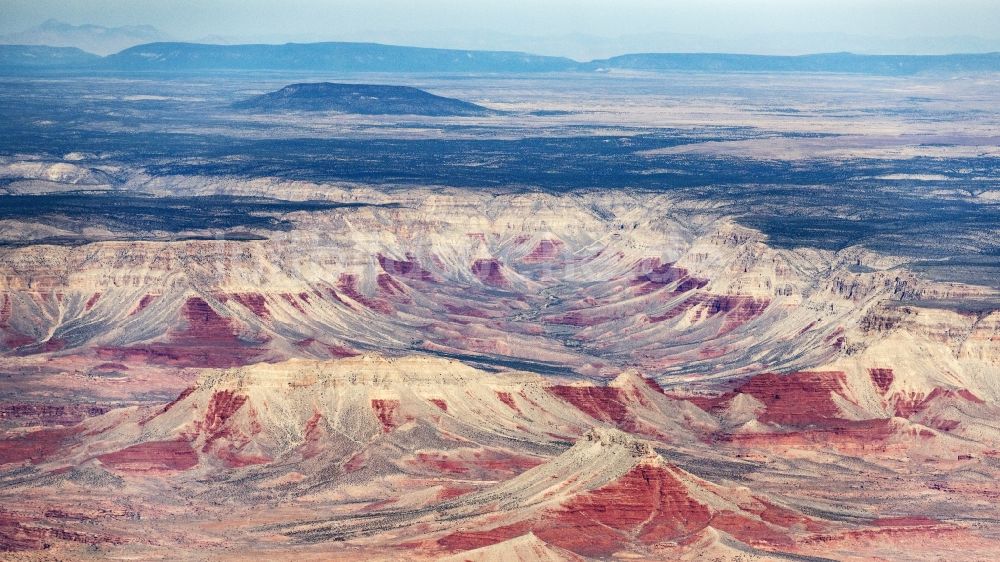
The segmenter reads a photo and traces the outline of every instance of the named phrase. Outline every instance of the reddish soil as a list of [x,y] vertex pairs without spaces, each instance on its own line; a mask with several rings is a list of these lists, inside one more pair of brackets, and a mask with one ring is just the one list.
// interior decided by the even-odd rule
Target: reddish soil
[[679,317],[702,302],[703,298],[698,295],[692,295],[665,312],[659,315],[648,316],[648,320],[653,323],[657,323],[673,319]]
[[[539,538],[554,545],[571,550],[585,556],[607,557],[634,537],[643,543],[650,544],[676,539],[697,531],[708,525],[712,517],[709,508],[691,497],[684,485],[663,466],[639,464],[616,481],[604,487],[578,496],[549,517],[545,517],[532,529]],[[574,529],[570,534],[565,529]]]
[[487,313],[481,310],[470,306],[462,305],[456,305],[446,303],[442,304],[448,313],[452,315],[473,317],[474,318],[488,318],[489,316]]
[[909,417],[926,409],[934,402],[938,400],[961,400],[977,404],[984,404],[983,400],[966,389],[955,390],[938,388],[934,388],[930,393],[925,396],[920,395],[906,399],[897,400],[895,406],[895,415],[902,417]]
[[400,403],[398,400],[371,399],[371,407],[382,426],[384,433],[390,432],[402,423],[398,416],[398,411]]
[[382,273],[377,276],[376,281],[382,293],[389,296],[400,296],[405,295],[406,291],[405,287],[388,274]]
[[664,390],[658,383],[654,378],[648,377],[640,377],[647,386],[657,392],[661,394],[665,394]]
[[209,304],[199,297],[191,297],[185,303],[182,310],[187,326],[170,332],[167,341],[127,347],[102,347],[97,349],[97,356],[104,360],[119,361],[142,361],[152,364],[186,367],[211,367],[224,368],[244,365],[256,362],[264,350],[259,345],[244,341],[237,336],[232,320],[220,316]]
[[368,459],[368,456],[366,452],[362,451],[352,456],[343,466],[344,473],[351,473],[364,468]]
[[711,413],[722,409],[728,405],[729,403],[737,394],[736,392],[729,392],[714,396],[689,396],[674,394],[668,394],[668,396],[675,399],[689,402],[706,412]]
[[410,279],[416,279],[424,281],[434,281],[433,275],[428,271],[422,268],[418,261],[411,255],[407,254],[406,260],[396,260],[380,254],[376,257],[381,267],[387,274]]
[[765,405],[766,409],[759,417],[760,421],[796,426],[802,426],[841,419],[843,415],[833,399],[833,394],[842,392],[846,379],[844,372],[798,372],[785,375],[766,373],[755,376],[738,388],[738,392],[751,395]]
[[[197,386],[189,386],[182,391],[174,400],[164,406],[156,415],[162,414],[168,411],[178,403],[182,401],[188,396],[196,390]],[[151,419],[156,416],[155,415],[150,418],[142,421],[140,425],[146,423]]]
[[315,412],[313,416],[307,421],[304,432],[305,440],[301,450],[302,457],[307,459],[315,456],[322,451],[323,446],[323,442],[328,436],[325,427],[321,426],[322,416],[319,412]]
[[498,261],[494,259],[479,259],[474,262],[471,267],[472,273],[483,283],[489,286],[500,288],[505,288],[509,286],[509,283],[503,274],[502,267]]
[[[512,525],[502,526],[482,531],[459,531],[443,537],[437,540],[438,544],[450,551],[465,551],[491,545],[520,536],[531,530],[531,523],[526,521]],[[575,530],[564,529],[563,533],[575,532]]]
[[579,327],[583,327],[596,326],[608,321],[608,317],[597,311],[571,311],[561,315],[546,317],[542,320],[546,323]]
[[869,368],[869,375],[873,383],[879,390],[882,394],[885,394],[891,386],[894,380],[894,373],[892,368]]
[[9,294],[4,294],[3,299],[3,303],[0,307],[0,337],[2,337],[3,347],[7,349],[12,349],[34,343],[37,338],[22,334],[10,327],[9,322],[13,314],[13,306]]
[[630,282],[635,289],[635,292],[640,295],[648,294],[659,290],[666,286],[677,283],[676,287],[669,294],[676,295],[707,286],[709,280],[695,277],[690,277],[687,269],[675,266],[671,263],[653,266],[648,272],[638,276]]
[[516,404],[512,396],[509,392],[500,391],[496,391],[496,394],[499,400],[516,412],[521,413],[521,411]]
[[901,517],[894,517],[880,518],[872,521],[872,524],[879,527],[901,527],[924,526],[933,526],[942,524],[938,520],[922,516],[905,516]]
[[331,287],[326,287],[326,291],[329,296],[337,302],[351,308],[351,306],[341,298],[335,289]]
[[545,389],[550,393],[571,404],[588,415],[598,420],[609,422],[621,426],[630,426],[634,422],[626,404],[624,403],[620,389],[611,387],[589,386],[577,386],[555,385]]
[[11,439],[0,441],[0,465],[11,463],[19,463],[27,461],[33,464],[41,462],[61,449],[69,439],[82,431],[77,427],[63,428],[44,429]]
[[391,314],[393,310],[391,305],[384,300],[371,298],[361,293],[357,288],[357,280],[356,276],[348,274],[342,274],[339,279],[338,287],[341,292],[360,304],[379,313],[386,314]]
[[63,404],[41,403],[2,403],[0,407],[0,420],[27,422],[43,425],[70,425],[78,423],[86,418],[106,413],[112,407],[93,404]]
[[717,514],[711,521],[712,526],[724,531],[744,542],[753,545],[767,544],[777,546],[790,546],[794,544],[790,537],[782,530],[769,525],[764,521],[759,521],[731,511],[724,511]]
[[252,312],[257,316],[264,319],[270,318],[270,313],[266,304],[266,299],[261,293],[238,293],[229,295],[238,303]]
[[[884,441],[893,434],[894,428],[889,419],[873,419],[859,421],[831,420],[821,425],[797,430],[750,434],[736,434],[722,435],[718,437],[721,441],[735,443],[742,446],[767,448],[777,446],[816,447],[835,447],[842,450],[859,451],[875,451],[884,449]],[[931,436],[929,430],[925,436]]]
[[326,348],[332,357],[339,358],[354,357],[360,355],[361,353],[355,350],[345,347],[337,345],[327,345]]
[[653,544],[681,540],[711,525],[727,531],[743,541],[754,544],[791,545],[791,540],[781,527],[799,524],[809,526],[813,522],[805,517],[769,504],[762,513],[763,522],[735,512],[712,513],[709,507],[692,497],[683,483],[667,467],[643,463],[637,465],[619,479],[601,488],[578,495],[558,508],[544,512],[531,520],[480,531],[459,531],[440,539],[438,543],[451,550],[466,550],[498,543],[531,531],[543,541],[588,557],[603,559],[634,542]]
[[471,452],[465,451],[450,455],[435,453],[417,453],[414,464],[418,467],[432,470],[443,474],[470,476],[498,480],[509,479],[539,465],[543,462],[537,458],[489,450]]
[[454,486],[444,486],[437,496],[437,501],[442,501],[454,498],[476,490],[477,488],[473,486],[463,485],[458,485]]
[[146,294],[140,300],[136,308],[132,311],[131,315],[135,315],[142,311],[152,303],[157,297],[156,295]]
[[98,460],[104,465],[112,469],[123,471],[182,471],[194,467],[198,462],[198,457],[188,441],[182,440],[173,441],[157,441],[142,443],[114,452],[98,456]]
[[300,303],[293,294],[289,293],[281,293],[281,298],[295,309],[301,314],[305,315],[306,312]]
[[559,240],[549,240],[540,240],[530,253],[521,260],[526,263],[540,263],[553,261],[558,258],[562,248],[563,242]]
[[248,466],[271,463],[274,460],[264,455],[246,455],[242,454],[236,449],[230,446],[217,448],[214,452],[215,456],[224,462],[225,466],[229,468],[240,468]]
[[[42,521],[35,521],[34,518],[4,510],[0,507],[0,552],[19,552],[48,549],[58,541],[67,541],[94,545],[103,543],[114,544],[123,544],[121,539],[108,535],[99,535],[74,531],[63,528],[55,528],[44,525]],[[60,522],[61,526],[65,526],[65,522]]]
[[102,363],[95,366],[92,370],[96,372],[106,372],[125,371],[129,370],[127,366],[121,363],[113,363],[109,362],[107,363]]
[[[710,303],[710,314],[725,313],[726,320],[718,334],[727,333],[755,319],[762,314],[770,304],[770,299],[759,299],[748,297],[721,296],[713,298]],[[718,308],[718,312],[711,311]]]
[[246,401],[248,397],[237,394],[230,390],[223,390],[214,392],[203,419],[201,427],[208,435],[214,435],[218,434],[225,424],[243,405]]

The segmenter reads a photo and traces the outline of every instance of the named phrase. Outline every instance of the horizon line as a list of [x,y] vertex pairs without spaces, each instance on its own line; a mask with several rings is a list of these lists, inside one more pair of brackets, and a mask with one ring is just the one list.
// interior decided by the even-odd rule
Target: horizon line
[[1000,55],[1000,50],[984,51],[965,51],[945,53],[862,53],[851,51],[821,51],[793,54],[769,54],[727,51],[632,51],[606,57],[587,60],[581,60],[563,55],[551,55],[539,54],[528,51],[504,49],[472,49],[448,47],[433,47],[370,41],[346,41],[331,40],[301,42],[297,41],[275,42],[216,43],[196,41],[156,41],[129,46],[116,52],[103,55],[74,46],[65,46],[34,43],[0,43],[0,47],[42,47],[54,49],[73,49],[103,59],[118,55],[130,50],[155,45],[186,45],[216,47],[241,47],[256,46],[323,45],[328,44],[381,46],[419,50],[517,54],[541,58],[560,59],[580,64],[586,64],[609,60],[620,57],[640,55],[679,55],[734,56],[768,58],[799,58],[830,55],[848,55],[862,57],[940,58],[944,57],[978,55]]

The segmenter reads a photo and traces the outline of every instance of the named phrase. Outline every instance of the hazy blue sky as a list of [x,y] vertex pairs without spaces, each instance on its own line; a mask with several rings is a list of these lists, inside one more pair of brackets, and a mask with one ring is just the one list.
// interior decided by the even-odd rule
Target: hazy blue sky
[[76,24],[93,23],[110,26],[149,24],[180,40],[212,38],[236,41],[370,40],[451,46],[497,48],[517,47],[539,52],[565,49],[567,55],[586,56],[602,49],[626,48],[633,50],[657,49],[786,52],[824,51],[841,46],[858,51],[896,50],[900,51],[941,50],[930,38],[958,38],[959,44],[981,38],[994,45],[1000,37],[1000,0],[481,0],[90,0],[0,0],[0,32],[19,31],[51,17]]

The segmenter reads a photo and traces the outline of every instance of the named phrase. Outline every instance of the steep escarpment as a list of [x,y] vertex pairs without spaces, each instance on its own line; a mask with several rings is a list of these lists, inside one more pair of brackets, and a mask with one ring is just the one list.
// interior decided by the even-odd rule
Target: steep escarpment
[[[141,363],[168,367],[229,366],[290,358],[331,358],[375,350],[391,353],[418,351],[456,357],[495,367],[511,366],[562,375],[612,376],[628,365],[636,365],[668,382],[703,382],[766,371],[810,370],[859,353],[890,335],[900,306],[917,312],[931,295],[972,295],[983,289],[925,282],[906,271],[852,251],[774,250],[762,235],[722,220],[670,211],[672,202],[664,197],[589,196],[581,200],[534,194],[496,197],[434,195],[399,207],[352,207],[290,213],[291,232],[275,232],[266,240],[196,240],[169,242],[101,242],[79,247],[33,246],[0,250],[0,343],[8,355],[71,354],[102,363]],[[972,354],[993,362],[990,345],[980,344]],[[879,266],[863,273],[856,269],[859,258]],[[990,342],[989,330],[968,341]]]
[[[775,548],[791,543],[791,534],[814,532],[827,527],[824,523],[779,506],[741,490],[712,485],[670,464],[655,452],[649,444],[617,430],[597,429],[586,432],[575,445],[560,455],[508,481],[442,504],[436,510],[447,519],[460,521],[460,531],[426,532],[410,541],[426,541],[446,550],[474,550],[494,546],[504,548],[504,543],[526,535],[565,552],[599,558],[662,544],[666,546],[691,535],[706,532],[712,527],[728,529],[747,542]],[[284,526],[281,530],[296,540],[307,542],[338,537],[342,540],[361,531],[361,521],[349,519]],[[420,511],[401,512],[389,510],[366,515],[370,526],[400,526],[420,518]],[[565,533],[568,528],[584,530],[580,533]]]
[[[89,437],[77,439],[75,430],[60,436],[63,452],[54,456],[49,449],[31,457],[11,457],[3,462],[63,463],[85,464],[96,459],[98,465],[113,471],[196,471],[227,474],[230,469],[258,465],[269,471],[282,471],[291,463],[328,463],[348,473],[382,462],[381,477],[395,471],[471,475],[513,468],[519,462],[533,463],[562,440],[575,438],[594,425],[623,428],[668,442],[696,439],[714,429],[713,420],[692,405],[670,399],[654,383],[634,373],[624,373],[609,386],[583,385],[559,386],[530,373],[489,374],[453,360],[415,356],[393,358],[367,355],[332,361],[298,360],[211,371],[167,405],[120,409],[87,421],[80,430]],[[585,404],[566,389],[586,391]]]
[[[75,517],[68,529],[113,530],[92,540],[105,545],[146,541],[113,522],[111,506],[66,512],[66,499],[42,493],[52,483],[82,498],[115,490],[143,500],[134,515],[155,528],[171,524],[170,506],[194,501],[211,506],[204,516],[217,521],[238,518],[240,531],[284,547],[343,543],[361,551],[373,544],[402,552],[417,547],[429,557],[472,550],[470,555],[527,551],[563,556],[607,557],[620,553],[657,553],[681,558],[736,551],[779,557],[787,553],[816,553],[829,544],[849,544],[864,532],[877,541],[900,540],[899,532],[963,533],[957,523],[899,517],[876,505],[848,508],[812,493],[830,483],[811,467],[827,465],[829,451],[864,453],[867,463],[839,469],[847,487],[853,480],[901,494],[906,481],[891,475],[917,457],[933,470],[959,463],[970,468],[991,455],[987,433],[974,445],[915,419],[870,417],[854,403],[845,373],[821,372],[758,375],[720,398],[673,397],[636,371],[625,371],[607,384],[553,381],[534,373],[487,373],[456,361],[417,355],[391,359],[370,354],[330,361],[294,360],[208,371],[169,403],[116,409],[67,428],[22,431],[20,436],[0,442],[0,495],[36,490],[15,519],[38,528],[67,528],[58,517]],[[989,405],[962,392],[935,392],[921,412],[941,413],[962,400],[987,409]],[[962,470],[937,485],[975,498]],[[962,410],[982,428],[989,426],[988,409]],[[280,522],[253,509],[264,504],[281,507]],[[200,540],[218,540],[210,525]],[[310,505],[313,514],[306,519],[297,505]],[[586,528],[586,535],[565,531]]]

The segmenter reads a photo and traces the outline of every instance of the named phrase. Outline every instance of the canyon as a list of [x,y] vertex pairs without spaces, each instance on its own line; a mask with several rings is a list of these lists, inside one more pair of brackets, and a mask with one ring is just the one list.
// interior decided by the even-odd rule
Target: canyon
[[684,75],[406,77],[415,86],[489,109],[470,115],[371,115],[336,111],[246,112],[231,105],[302,80],[371,83],[372,75],[152,79],[91,77],[46,88],[43,78],[11,77],[0,84],[4,121],[0,164],[0,551],[22,560],[64,559],[569,560],[993,560],[1000,547],[995,485],[1000,463],[1000,289],[996,282],[998,179],[990,145],[996,97],[986,78],[771,76],[794,93],[779,101],[757,77]]

